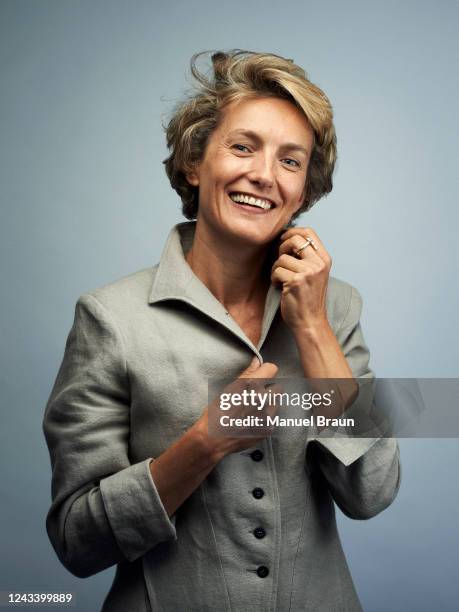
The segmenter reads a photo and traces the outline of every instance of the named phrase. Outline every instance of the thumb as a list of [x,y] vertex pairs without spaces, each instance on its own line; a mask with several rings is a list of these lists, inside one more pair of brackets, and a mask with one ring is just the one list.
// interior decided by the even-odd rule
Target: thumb
[[259,358],[256,356],[254,356],[249,365],[245,371],[246,372],[252,372],[257,370],[260,366],[261,365],[260,362]]

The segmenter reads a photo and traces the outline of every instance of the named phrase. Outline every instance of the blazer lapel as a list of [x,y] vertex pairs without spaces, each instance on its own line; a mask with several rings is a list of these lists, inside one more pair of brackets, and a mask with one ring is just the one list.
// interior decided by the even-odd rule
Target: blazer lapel
[[184,222],[173,227],[169,235],[161,256],[156,275],[153,281],[148,301],[150,305],[160,302],[178,300],[188,304],[227,329],[247,345],[260,357],[259,351],[266,337],[279,305],[281,293],[279,289],[271,285],[266,298],[261,337],[258,347],[254,345],[235,321],[226,311],[224,307],[194,273],[188,264],[184,255],[192,245],[196,224],[195,222]]

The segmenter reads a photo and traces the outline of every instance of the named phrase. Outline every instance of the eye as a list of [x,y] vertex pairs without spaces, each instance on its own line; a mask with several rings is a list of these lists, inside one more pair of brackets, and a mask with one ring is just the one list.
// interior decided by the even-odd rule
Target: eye
[[287,162],[287,165],[294,167],[298,167],[299,169],[300,165],[299,162],[297,160],[290,158],[286,158],[283,160],[281,161]]
[[238,143],[237,143],[233,145],[233,149],[234,148],[239,151],[244,152],[250,152],[248,147],[245,145]]

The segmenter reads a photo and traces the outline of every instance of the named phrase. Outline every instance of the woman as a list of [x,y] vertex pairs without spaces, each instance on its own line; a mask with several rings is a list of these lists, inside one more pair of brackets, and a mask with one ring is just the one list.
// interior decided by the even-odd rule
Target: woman
[[62,364],[46,409],[44,428],[53,467],[52,505],[47,518],[48,535],[63,565],[76,576],[87,577],[117,563],[116,577],[102,609],[107,611],[168,610],[244,611],[361,610],[342,550],[335,521],[333,500],[350,518],[370,518],[392,503],[399,486],[399,455],[396,440],[381,438],[340,439],[308,437],[293,429],[275,437],[213,437],[208,433],[207,382],[212,377],[294,377],[346,379],[355,387],[354,377],[372,378],[360,325],[361,299],[355,288],[329,276],[331,259],[314,229],[294,227],[290,222],[330,191],[337,147],[329,100],[291,60],[269,54],[235,51],[212,55],[213,75],[207,79],[191,62],[199,89],[177,109],[166,130],[170,155],[165,164],[171,184],[181,197],[184,215],[191,221],[173,227],[159,264],[79,297]]

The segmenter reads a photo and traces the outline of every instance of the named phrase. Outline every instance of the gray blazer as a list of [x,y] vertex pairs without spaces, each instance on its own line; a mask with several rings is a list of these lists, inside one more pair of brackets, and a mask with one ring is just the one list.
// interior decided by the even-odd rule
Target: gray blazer
[[[61,562],[74,576],[87,577],[117,564],[115,580],[102,608],[106,612],[174,611],[245,612],[354,611],[361,610],[337,532],[334,501],[347,516],[362,520],[376,515],[393,501],[399,486],[399,451],[395,439],[376,438],[315,440],[292,428],[247,450],[226,456],[170,519],[166,513],[148,468],[150,461],[161,454],[197,420],[208,402],[208,377],[236,377],[255,356],[279,365],[279,377],[303,377],[294,339],[279,313],[280,290],[271,287],[267,296],[260,342],[256,347],[187,265],[184,254],[192,242],[195,223],[182,223],[172,229],[159,264],[80,296],[76,305],[74,323],[67,340],[64,357],[46,408],[43,425],[52,463],[52,502],[46,524],[49,537]],[[360,325],[361,299],[355,288],[331,277],[327,295],[328,318],[356,378],[373,376]]]

